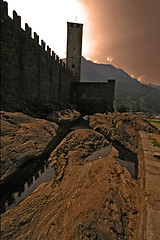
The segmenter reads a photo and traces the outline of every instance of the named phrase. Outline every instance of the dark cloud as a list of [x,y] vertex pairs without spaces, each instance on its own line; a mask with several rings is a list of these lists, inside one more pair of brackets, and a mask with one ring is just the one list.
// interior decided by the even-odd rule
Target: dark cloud
[[99,61],[105,63],[107,62],[107,57],[110,56],[114,58],[113,65],[124,69],[130,74],[134,74],[137,78],[143,75],[143,80],[149,83],[150,82],[160,85],[160,12],[160,0],[95,0],[80,0],[86,7],[88,11],[88,17],[86,21],[90,24],[91,28],[90,29],[89,41],[97,43],[93,44],[94,48],[89,56],[94,60],[96,59]]

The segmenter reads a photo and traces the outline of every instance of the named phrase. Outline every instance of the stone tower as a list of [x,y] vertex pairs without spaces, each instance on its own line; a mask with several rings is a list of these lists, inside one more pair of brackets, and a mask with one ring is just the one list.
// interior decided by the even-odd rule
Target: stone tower
[[76,78],[75,77],[75,82],[80,82],[81,64],[82,43],[82,36],[83,24],[67,22],[67,57],[66,64],[69,69],[73,72],[73,74]]

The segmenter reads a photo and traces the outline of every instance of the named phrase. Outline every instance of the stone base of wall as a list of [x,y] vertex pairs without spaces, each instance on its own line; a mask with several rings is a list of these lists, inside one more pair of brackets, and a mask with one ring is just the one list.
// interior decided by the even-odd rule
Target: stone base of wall
[[139,181],[139,185],[140,189],[139,196],[140,207],[139,212],[140,212],[139,216],[139,220],[137,228],[137,240],[150,240],[155,239],[153,240],[159,239],[160,235],[160,230],[159,226],[160,222],[160,147],[155,147],[153,142],[156,138],[156,141],[160,143],[160,135],[142,132],[140,132],[140,137],[138,151],[138,159]]
[[114,88],[115,90],[115,80],[108,80],[108,82],[107,83],[89,82],[76,82],[72,83],[72,102],[78,106],[78,110],[83,114],[106,113],[104,112],[113,112]]

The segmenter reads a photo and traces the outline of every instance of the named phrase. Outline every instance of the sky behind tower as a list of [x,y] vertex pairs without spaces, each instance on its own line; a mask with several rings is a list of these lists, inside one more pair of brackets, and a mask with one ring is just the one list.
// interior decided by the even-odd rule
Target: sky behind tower
[[160,4],[160,0],[86,0],[22,0],[8,0],[9,8],[9,14],[12,15],[12,10],[16,10],[18,14],[22,16],[22,26],[23,28],[26,21],[29,25],[52,49],[57,54],[62,58],[64,58],[66,54],[67,28],[67,21],[83,23],[84,24],[83,33],[83,56],[89,58],[93,61],[106,64],[111,64],[118,68],[122,68],[132,76],[145,83],[152,83],[160,85]]

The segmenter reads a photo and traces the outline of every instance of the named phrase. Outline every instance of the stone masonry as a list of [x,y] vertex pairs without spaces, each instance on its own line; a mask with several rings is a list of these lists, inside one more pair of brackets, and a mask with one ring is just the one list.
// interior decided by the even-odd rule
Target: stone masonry
[[160,222],[160,148],[154,146],[153,142],[156,141],[160,144],[160,135],[151,133],[140,132],[140,138],[138,152],[138,159],[139,181],[140,192],[139,197],[140,205],[139,214],[139,220],[137,228],[138,229],[137,234],[137,240],[154,240],[159,239],[160,235],[160,230],[159,226]]
[[[87,97],[85,100],[85,107],[87,103],[87,107],[85,110],[89,109],[93,112],[105,112],[113,110],[114,83],[97,83],[95,87],[95,83],[80,83],[81,58],[82,42],[82,32],[83,24],[75,23],[67,23],[68,30],[67,37],[67,65],[48,47],[42,39],[40,44],[39,41],[39,37],[35,31],[32,35],[32,30],[26,22],[24,31],[21,27],[21,17],[17,15],[16,11],[13,11],[13,19],[8,14],[8,6],[7,2],[0,0],[1,20],[1,50],[0,54],[1,60],[1,104],[2,110],[11,111],[19,111],[19,103],[23,102],[31,106],[38,106],[39,103],[57,105],[65,105],[74,103],[81,110],[83,108],[84,104],[81,93],[83,92]],[[76,90],[72,85],[72,83],[79,83],[76,87]],[[72,96],[75,95],[81,97],[79,99]],[[19,102],[16,109],[15,102]]]
[[21,27],[21,17],[17,15],[16,11],[13,11],[13,20],[8,14],[8,3],[0,0],[1,20],[1,51],[0,55],[1,59],[1,93],[2,103],[7,101],[10,98],[18,98],[28,102],[34,103],[40,100],[45,103],[69,103],[71,95],[70,96],[71,83],[74,77],[72,71],[67,68],[65,64],[51,49],[43,40],[39,41],[39,36],[34,32],[32,38],[32,29],[25,23],[25,31]]
[[82,42],[82,36],[83,24],[75,23],[68,22],[67,25],[67,62],[66,61],[67,66],[71,71],[72,69],[73,75],[77,78],[73,79],[77,82],[80,82],[81,62]]

